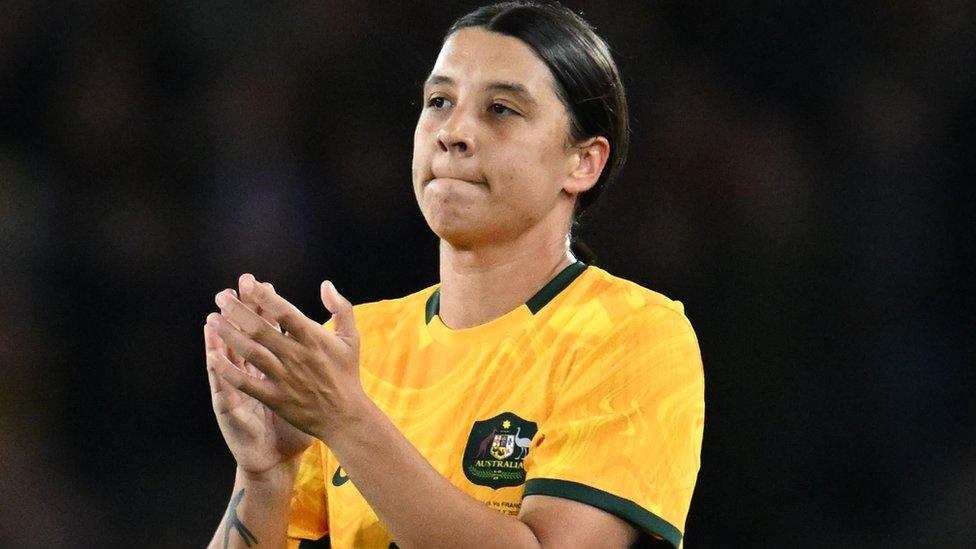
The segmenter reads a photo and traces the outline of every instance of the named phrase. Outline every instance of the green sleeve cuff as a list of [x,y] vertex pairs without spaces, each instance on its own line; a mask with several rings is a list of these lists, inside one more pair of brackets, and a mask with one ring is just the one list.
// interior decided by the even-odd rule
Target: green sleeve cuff
[[526,481],[523,496],[538,495],[554,496],[581,502],[608,512],[633,524],[642,530],[656,535],[668,542],[676,549],[681,545],[682,533],[676,527],[632,501],[580,483],[555,479],[537,478]]
[[305,539],[301,540],[299,545],[299,549],[329,549],[331,546],[329,534],[321,538],[317,540],[309,540]]

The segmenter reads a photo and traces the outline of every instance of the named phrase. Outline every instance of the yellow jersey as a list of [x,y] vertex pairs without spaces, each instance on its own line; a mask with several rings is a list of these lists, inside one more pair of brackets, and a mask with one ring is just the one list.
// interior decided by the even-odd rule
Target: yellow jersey
[[[697,339],[680,303],[592,266],[577,263],[567,267],[524,305],[488,323],[468,329],[450,329],[438,318],[439,292],[437,285],[403,298],[358,305],[353,309],[361,339],[361,379],[365,391],[432,466],[460,490],[499,512],[517,516],[523,497],[536,494],[564,497],[595,506],[632,523],[643,533],[679,547],[699,467],[704,420],[704,378]],[[334,547],[390,548],[392,539],[327,447],[317,440],[303,456],[292,499],[288,534],[290,547],[320,546],[307,540],[319,540]]]

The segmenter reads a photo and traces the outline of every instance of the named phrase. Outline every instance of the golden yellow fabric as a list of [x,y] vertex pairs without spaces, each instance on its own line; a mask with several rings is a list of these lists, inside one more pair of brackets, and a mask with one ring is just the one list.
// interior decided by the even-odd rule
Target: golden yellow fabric
[[[698,471],[704,419],[703,371],[697,340],[680,303],[590,265],[534,314],[527,304],[485,325],[457,331],[446,327],[435,314],[428,323],[426,306],[436,286],[403,298],[356,306],[355,315],[361,335],[362,382],[367,393],[437,470],[456,487],[499,512],[517,515],[524,492],[569,497],[600,507],[637,525],[643,531],[679,545]],[[338,461],[318,440],[305,454],[295,490],[288,533],[294,548],[301,539],[318,539],[328,533],[333,547],[388,547],[391,539],[351,481],[343,483]]]

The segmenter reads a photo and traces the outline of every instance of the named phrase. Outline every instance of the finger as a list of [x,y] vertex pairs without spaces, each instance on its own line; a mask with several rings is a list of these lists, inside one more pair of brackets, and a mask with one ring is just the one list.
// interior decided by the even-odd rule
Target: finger
[[220,308],[222,315],[242,332],[265,347],[272,351],[278,357],[289,356],[296,350],[297,344],[293,339],[283,334],[243,303],[228,289],[215,295],[215,301]]
[[221,383],[219,377],[214,375],[210,361],[211,355],[220,357],[231,362],[237,369],[244,369],[244,361],[237,354],[228,348],[215,329],[206,323],[204,326],[204,336],[207,361],[208,378],[211,384],[211,389],[214,393],[228,389],[227,385]]
[[225,389],[224,385],[221,383],[220,378],[213,370],[211,363],[213,355],[223,354],[221,347],[222,343],[219,338],[214,329],[205,324],[204,327],[204,332],[207,372],[212,394],[216,394]]
[[267,376],[263,373],[256,367],[252,364],[246,361],[244,364],[243,370],[251,375],[260,379],[265,379]]
[[[220,340],[222,345],[225,350],[225,353],[232,363],[236,365],[238,368],[245,369],[245,362],[243,358],[235,351],[227,346],[226,343]],[[231,289],[235,297],[238,295],[235,290]]]
[[205,347],[208,353],[212,351],[226,358],[238,368],[244,370],[245,366],[244,360],[233,349],[229,348],[220,336],[215,327],[205,323],[204,327]]
[[206,354],[207,371],[211,392],[213,410],[218,414],[225,413],[241,403],[243,398],[247,398],[246,394],[234,387],[218,373],[218,369],[223,364],[235,369],[242,370],[232,363],[225,354],[215,349],[209,349]]
[[[239,299],[259,316],[269,323],[274,329],[281,331],[280,324],[273,317],[271,312],[265,310],[260,304],[253,302],[253,294],[244,294],[242,293]],[[274,291],[274,286],[269,284]]]
[[208,351],[222,351],[223,343],[216,331],[205,323],[204,328],[205,350]]
[[243,358],[233,349],[226,345],[226,343],[221,340],[225,350],[224,352],[228,359],[239,368],[243,369],[245,366],[245,362]]
[[273,383],[265,379],[259,379],[239,369],[223,356],[214,354],[207,363],[223,383],[258,400],[271,407],[275,400],[275,392]]
[[266,321],[269,325],[278,330],[281,331],[280,325],[273,317],[270,311],[266,311],[259,305],[253,303],[252,309],[257,315]]
[[320,290],[322,302],[328,311],[332,314],[335,328],[335,334],[346,343],[351,345],[358,341],[358,331],[356,327],[352,304],[346,298],[342,296],[330,281],[326,280],[321,285]]
[[231,367],[240,370],[232,364],[226,356],[210,349],[206,354],[207,371],[212,397],[212,402],[215,412],[222,413],[233,407],[240,399],[244,395],[240,391],[236,389],[218,373],[218,369],[222,363],[227,363]]
[[239,367],[243,367],[244,363],[243,359],[235,352],[226,345],[214,328],[210,327],[204,324],[205,349],[209,350],[213,349],[227,356],[232,363]]
[[241,291],[251,302],[259,306],[269,315],[265,318],[273,319],[295,339],[304,343],[312,341],[312,337],[319,332],[320,325],[306,316],[296,307],[275,292],[273,286],[269,283],[259,283],[251,274],[243,274],[240,280]]
[[[270,378],[279,379],[284,370],[282,363],[273,352],[244,333],[220,314],[212,312],[207,318],[207,324],[214,328],[229,348],[234,349],[243,359],[245,364],[250,363]],[[279,336],[284,337],[280,332]]]

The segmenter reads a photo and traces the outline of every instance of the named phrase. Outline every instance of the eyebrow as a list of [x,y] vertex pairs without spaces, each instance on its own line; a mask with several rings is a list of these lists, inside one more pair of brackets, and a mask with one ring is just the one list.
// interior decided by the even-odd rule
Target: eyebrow
[[[505,81],[491,81],[484,87],[484,91],[488,92],[497,91],[502,91],[510,93],[523,102],[533,106],[539,104],[524,85],[515,82]],[[457,82],[450,77],[443,75],[431,74],[424,84],[425,88],[436,85],[456,86]]]

